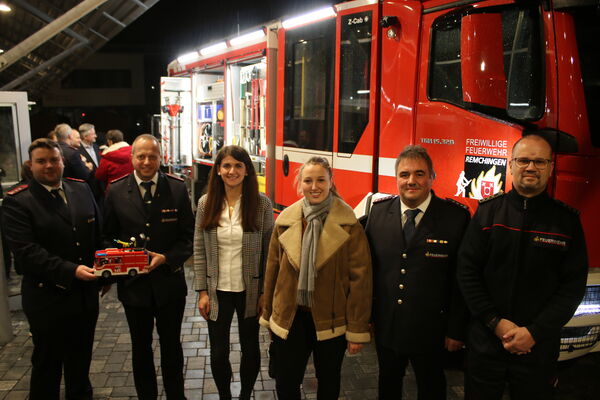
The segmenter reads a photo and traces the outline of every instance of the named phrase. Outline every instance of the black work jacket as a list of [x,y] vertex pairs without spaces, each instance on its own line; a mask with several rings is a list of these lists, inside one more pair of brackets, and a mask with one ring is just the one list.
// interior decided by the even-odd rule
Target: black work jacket
[[507,193],[481,202],[467,230],[459,253],[458,280],[465,299],[473,315],[485,325],[495,317],[504,318],[528,329],[537,342],[546,339],[555,339],[559,337],[561,328],[573,315],[585,292],[588,264],[584,235],[577,211],[557,200],[550,198],[545,192],[533,198],[522,197],[514,189]]

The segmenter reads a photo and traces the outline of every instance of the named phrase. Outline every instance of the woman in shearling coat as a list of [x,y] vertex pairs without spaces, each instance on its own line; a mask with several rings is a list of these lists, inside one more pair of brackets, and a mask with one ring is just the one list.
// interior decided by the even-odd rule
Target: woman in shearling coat
[[220,150],[210,174],[207,194],[201,197],[198,204],[194,242],[194,289],[199,292],[198,308],[201,314],[208,322],[212,374],[216,383],[220,399],[231,399],[230,385],[232,374],[229,358],[230,346],[229,335],[233,314],[237,313],[242,354],[240,367],[241,385],[240,399],[250,399],[260,366],[260,355],[257,317],[260,313],[260,296],[269,240],[273,225],[273,212],[270,200],[259,193],[255,170],[247,152],[239,146],[227,146]]
[[314,156],[298,170],[299,190],[305,197],[283,211],[277,220],[270,243],[265,280],[264,305],[260,323],[271,330],[276,360],[275,370],[276,386],[279,399],[300,399],[300,389],[308,358],[312,352],[318,383],[317,399],[322,400],[338,398],[340,387],[340,372],[345,350],[352,354],[361,350],[363,344],[370,340],[369,326],[372,292],[371,258],[365,234],[353,211],[336,193],[332,181],[332,171],[326,159]]

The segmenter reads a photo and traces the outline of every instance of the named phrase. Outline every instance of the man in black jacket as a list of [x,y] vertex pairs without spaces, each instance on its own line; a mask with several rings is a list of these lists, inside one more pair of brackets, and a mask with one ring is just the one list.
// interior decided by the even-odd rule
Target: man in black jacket
[[89,176],[86,180],[92,190],[95,198],[101,209],[102,209],[104,193],[103,186],[96,178],[95,174],[101,159],[101,153],[96,141],[97,136],[94,125],[88,123],[80,124],[78,132],[79,132],[81,138],[80,143],[77,148],[80,153],[86,161],[92,167]]
[[141,135],[133,142],[132,157],[134,173],[112,182],[105,201],[104,213],[105,217],[104,234],[107,247],[115,239],[127,242],[132,237],[139,238],[138,242],[148,249],[151,259],[148,273],[118,280],[118,296],[124,307],[131,334],[133,374],[139,400],[157,399],[158,392],[152,345],[153,341],[153,329],[155,321],[159,337],[161,354],[161,367],[166,395],[169,400],[184,400],[183,357],[180,335],[187,291],[183,268],[183,264],[193,254],[192,246],[194,223],[189,196],[185,185],[181,179],[160,172],[160,146],[156,138],[150,135]]
[[552,381],[558,356],[561,327],[572,317],[585,292],[588,263],[583,232],[577,211],[557,200],[551,199],[546,192],[547,183],[553,169],[552,148],[545,139],[536,135],[522,137],[514,146],[510,166],[514,187],[510,192],[482,200],[469,226],[459,253],[458,279],[465,299],[473,315],[468,334],[468,365],[465,388],[467,399],[495,400],[500,398],[508,382],[512,399],[547,400],[552,398]]
[[56,126],[55,131],[58,143],[61,150],[64,162],[64,171],[63,173],[65,177],[73,178],[87,181],[91,175],[91,170],[82,159],[78,148],[71,145],[70,140],[72,129],[68,124],[64,123]]
[[98,288],[92,268],[95,250],[100,246],[99,216],[91,191],[85,182],[67,179],[62,181],[63,165],[60,149],[57,143],[45,138],[35,140],[29,147],[30,164],[33,180],[9,192],[3,203],[3,229],[16,261],[22,268],[22,298],[23,308],[29,323],[34,345],[29,399],[59,400],[61,376],[64,366],[65,392],[66,399],[92,399],[92,389],[88,375],[90,366],[95,327],[98,315]]
[[402,381],[409,359],[413,367],[417,381],[419,399],[437,400],[446,398],[446,383],[442,365],[444,348],[455,352],[463,347],[463,339],[468,313],[458,289],[456,281],[456,255],[470,216],[465,206],[452,200],[444,200],[435,196],[431,189],[435,175],[431,159],[424,148],[417,146],[407,146],[397,158],[395,169],[399,195],[382,199],[373,205],[366,227],[373,260],[373,319],[379,366],[379,399],[402,399]]

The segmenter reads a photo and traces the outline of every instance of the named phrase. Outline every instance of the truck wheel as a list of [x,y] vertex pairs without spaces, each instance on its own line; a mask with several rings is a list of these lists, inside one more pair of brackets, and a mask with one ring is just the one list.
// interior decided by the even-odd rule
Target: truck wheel
[[102,277],[106,279],[110,278],[111,274],[109,270],[106,270],[102,272]]
[[136,269],[131,269],[128,271],[128,275],[132,277],[136,276],[138,272]]

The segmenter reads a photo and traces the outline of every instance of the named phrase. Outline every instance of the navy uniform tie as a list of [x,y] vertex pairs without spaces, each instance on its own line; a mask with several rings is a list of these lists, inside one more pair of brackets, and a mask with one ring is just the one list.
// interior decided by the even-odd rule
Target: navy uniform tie
[[144,197],[143,195],[143,200],[145,211],[149,214],[151,208],[152,200],[152,193],[151,188],[154,183],[153,181],[149,181],[147,182],[141,182],[140,184],[145,190]]
[[420,210],[418,209],[409,209],[405,211],[407,218],[403,230],[406,243],[409,244],[416,230],[415,218],[419,214]]
[[52,189],[50,192],[54,199],[56,205],[58,209],[66,208],[66,204],[60,193],[61,189]]

